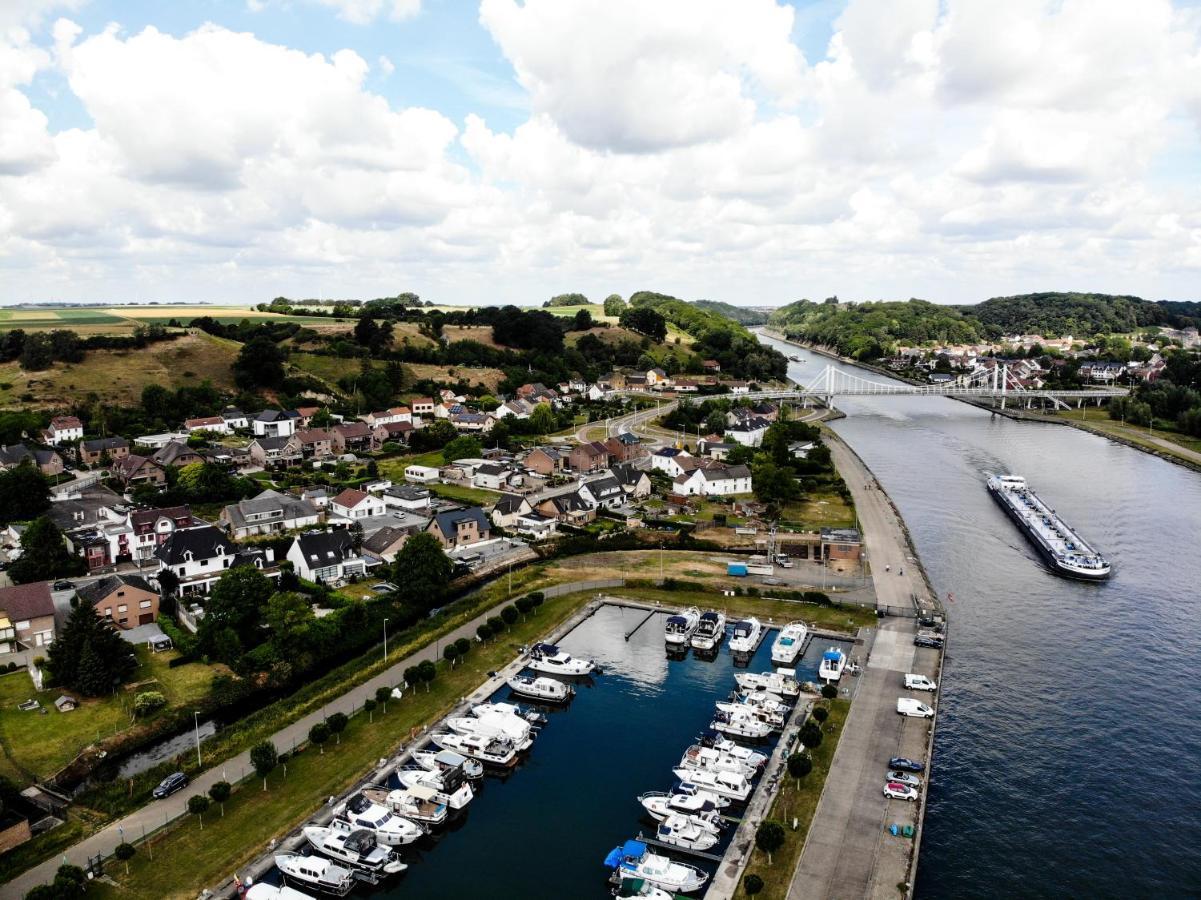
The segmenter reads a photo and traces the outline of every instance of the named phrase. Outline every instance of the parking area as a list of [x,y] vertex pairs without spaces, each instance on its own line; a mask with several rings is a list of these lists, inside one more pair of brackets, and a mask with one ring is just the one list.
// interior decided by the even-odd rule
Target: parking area
[[464,564],[473,572],[480,572],[491,569],[498,565],[526,558],[529,551],[525,542],[519,539],[506,537],[482,542],[458,548],[448,551],[448,556],[455,561]]

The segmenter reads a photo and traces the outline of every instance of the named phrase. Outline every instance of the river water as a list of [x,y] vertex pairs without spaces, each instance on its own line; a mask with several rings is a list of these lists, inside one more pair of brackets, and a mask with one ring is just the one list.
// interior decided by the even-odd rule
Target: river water
[[[956,597],[948,607],[952,625],[917,885],[920,898],[1201,896],[1201,854],[1195,837],[1201,814],[1201,551],[1201,474],[1067,426],[1014,421],[948,398],[863,397],[835,401],[848,417],[832,425],[866,462],[900,509],[936,590]],[[1098,585],[1067,581],[1050,573],[984,489],[985,471],[1020,473],[1073,527],[1108,556],[1116,569],[1110,581]],[[864,375],[863,371],[760,335],[760,340],[802,360],[788,367],[794,381],[813,381],[828,364]]]

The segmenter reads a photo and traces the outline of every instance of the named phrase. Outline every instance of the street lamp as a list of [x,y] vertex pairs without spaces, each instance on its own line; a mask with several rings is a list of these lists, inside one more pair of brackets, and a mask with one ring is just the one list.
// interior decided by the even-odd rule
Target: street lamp
[[387,628],[388,618],[383,618],[383,633],[384,637],[383,642],[383,655],[385,663],[387,659]]
[[202,761],[200,745],[200,739],[198,727],[198,711],[194,711],[194,716],[195,738],[197,757],[198,763],[198,767],[202,767]]

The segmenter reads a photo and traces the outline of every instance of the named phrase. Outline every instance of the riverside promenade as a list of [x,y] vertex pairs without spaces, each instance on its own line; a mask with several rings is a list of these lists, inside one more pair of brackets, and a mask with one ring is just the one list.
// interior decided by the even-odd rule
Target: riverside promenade
[[[787,896],[791,900],[819,898],[896,898],[899,884],[909,884],[916,861],[916,845],[911,838],[890,835],[889,824],[920,826],[920,805],[885,799],[882,793],[888,758],[900,754],[928,761],[933,735],[932,722],[898,716],[895,710],[896,698],[910,694],[903,688],[905,673],[918,672],[936,678],[941,674],[941,652],[916,649],[911,642],[918,628],[915,618],[889,617],[880,621],[862,674],[856,680],[852,705]],[[932,612],[939,610],[896,508],[858,456],[834,434],[825,435],[836,466],[851,491],[862,528],[879,604]]]

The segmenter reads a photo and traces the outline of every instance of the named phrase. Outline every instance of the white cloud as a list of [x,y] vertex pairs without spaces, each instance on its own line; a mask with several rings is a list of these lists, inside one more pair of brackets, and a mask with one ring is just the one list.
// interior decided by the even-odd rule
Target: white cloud
[[339,17],[352,23],[362,25],[369,24],[382,17],[395,21],[402,21],[417,16],[421,10],[421,0],[314,0],[321,5],[334,9]]

